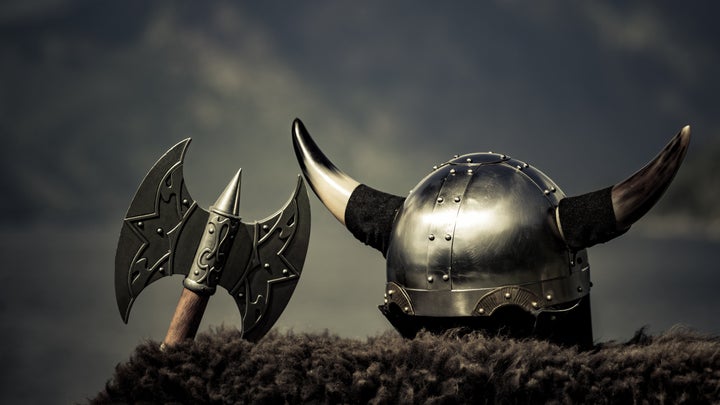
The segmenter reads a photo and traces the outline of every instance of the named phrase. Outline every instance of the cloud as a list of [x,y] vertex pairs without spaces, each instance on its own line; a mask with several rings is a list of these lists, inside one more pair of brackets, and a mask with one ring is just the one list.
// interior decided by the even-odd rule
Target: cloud
[[668,21],[671,17],[664,13],[651,2],[633,4],[621,8],[607,4],[587,2],[579,6],[580,10],[596,33],[598,39],[608,47],[628,53],[642,53],[651,55],[662,62],[663,67],[670,67],[676,75],[688,84],[698,84],[697,67],[705,65],[708,61],[698,61],[692,59],[712,55],[709,49],[704,49],[704,44],[692,41],[684,31],[680,30]]
[[[289,142],[290,123],[295,116],[307,117],[313,132],[330,138],[342,133],[344,139],[338,153],[331,142],[323,142],[335,158],[350,165],[368,167],[387,173],[397,170],[397,159],[373,159],[374,153],[367,153],[360,163],[357,151],[388,150],[389,143],[400,149],[396,141],[379,139],[397,128],[397,119],[379,106],[363,113],[362,127],[343,119],[332,97],[321,95],[283,59],[266,28],[226,2],[204,10],[206,21],[197,25],[192,14],[164,5],[147,12],[153,16],[121,45],[115,47],[96,37],[80,37],[62,30],[24,40],[19,48],[4,47],[7,61],[5,73],[24,82],[9,85],[4,102],[6,117],[4,130],[9,136],[2,157],[8,171],[19,174],[3,180],[5,188],[14,191],[14,198],[4,201],[3,222],[15,222],[18,212],[28,212],[31,220],[67,223],[98,220],[123,207],[137,181],[163,151],[183,137],[195,136],[185,172],[199,200],[210,202],[226,180],[221,173],[231,173],[239,166],[246,166],[246,185],[265,188],[264,197],[284,202],[287,185],[274,180],[284,172],[290,185],[297,169]],[[36,57],[25,56],[27,48],[39,53]],[[32,80],[23,72],[29,68],[33,71]],[[218,151],[238,151],[227,155]]]
[[9,0],[0,4],[0,24],[15,23],[35,19],[39,17],[44,17],[58,12],[58,10],[65,9],[68,4],[68,0],[44,0],[22,1]]
[[[621,49],[646,49],[659,55],[660,66],[671,66],[678,48],[686,44],[664,25],[665,15],[640,7],[627,15],[609,6],[557,7],[543,14],[502,4],[442,11],[424,3],[411,11],[400,5],[386,8],[355,4],[350,11],[326,2],[312,8],[292,7],[277,16],[261,6],[244,8],[225,2],[206,6],[158,4],[140,9],[132,23],[111,33],[100,28],[112,13],[85,4],[81,10],[101,22],[81,27],[68,9],[47,28],[23,37],[15,24],[15,45],[5,42],[3,75],[9,78],[1,103],[2,130],[9,138],[2,155],[7,170],[19,174],[1,181],[14,197],[3,202],[3,222],[13,222],[21,211],[38,221],[87,222],[107,215],[108,209],[122,211],[138,180],[161,152],[185,136],[195,136],[186,172],[196,198],[208,204],[237,166],[245,167],[248,187],[269,187],[263,197],[282,202],[289,183],[276,182],[275,170],[297,173],[287,135],[292,118],[300,116],[331,158],[351,175],[390,192],[406,193],[431,167],[456,153],[495,149],[534,163],[571,190],[587,183],[580,176],[616,182],[638,163],[623,158],[615,173],[604,170],[599,157],[623,144],[634,149],[653,128],[633,137],[636,121],[622,131],[613,130],[610,120],[625,119],[612,110],[605,120],[603,99],[629,87],[624,72],[599,70],[591,64],[602,56],[547,28],[564,21],[563,16],[577,16],[567,29],[588,26],[596,42]],[[655,89],[664,97],[647,97],[660,105],[656,111],[693,111],[695,107],[678,85],[664,84]],[[582,172],[568,174],[567,167],[584,160],[562,161],[553,156],[570,155],[585,143],[593,149]],[[250,214],[268,215],[253,208],[261,199],[248,192]],[[702,42],[688,51],[696,62],[706,47]],[[588,63],[576,62],[561,51],[567,46]],[[625,112],[633,100],[618,100],[616,109]],[[235,152],[230,157],[216,153],[217,144]],[[599,101],[580,91],[583,87],[600,95]],[[500,14],[507,25],[501,28],[491,14]],[[273,167],[253,174],[254,167]],[[479,22],[467,16],[478,12]],[[584,130],[582,139],[572,136]],[[413,154],[404,153],[412,144]]]

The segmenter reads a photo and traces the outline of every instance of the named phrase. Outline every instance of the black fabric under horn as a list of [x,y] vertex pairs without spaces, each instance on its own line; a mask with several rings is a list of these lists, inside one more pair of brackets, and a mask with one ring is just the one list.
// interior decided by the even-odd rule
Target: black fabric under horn
[[405,198],[382,192],[361,184],[352,193],[347,204],[345,212],[345,223],[348,230],[360,241],[378,250],[385,256],[387,251],[395,215],[404,202]]
[[612,186],[604,189],[577,196],[562,199],[559,204],[559,220],[566,243],[572,249],[577,251],[596,244],[606,242],[626,232],[630,228],[619,229],[614,213],[611,195]]

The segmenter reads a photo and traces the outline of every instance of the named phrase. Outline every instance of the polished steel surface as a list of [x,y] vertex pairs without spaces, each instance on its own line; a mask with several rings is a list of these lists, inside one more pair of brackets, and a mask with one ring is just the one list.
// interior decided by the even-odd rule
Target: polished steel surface
[[[501,154],[477,153],[457,157],[437,167],[412,190],[396,217],[387,254],[387,281],[401,289],[408,298],[415,315],[440,316],[490,315],[499,305],[516,304],[530,311],[540,310],[575,300],[589,292],[589,267],[585,250],[574,256],[566,248],[555,223],[555,208],[564,195],[557,185],[541,172],[530,165]],[[511,297],[490,305],[500,293],[502,297],[508,292]],[[521,288],[522,294],[512,294],[508,288]],[[477,308],[484,308],[479,314]]]

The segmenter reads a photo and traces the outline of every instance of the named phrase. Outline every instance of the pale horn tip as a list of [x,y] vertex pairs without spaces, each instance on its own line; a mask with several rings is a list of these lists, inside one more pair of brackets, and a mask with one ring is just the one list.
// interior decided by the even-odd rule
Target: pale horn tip
[[690,125],[686,125],[681,129],[680,134],[680,135],[684,140],[684,142],[688,143],[691,135],[691,127]]
[[360,183],[348,176],[334,165],[324,154],[313,140],[300,119],[296,118],[292,125],[292,135],[294,150],[303,174],[311,188],[327,208],[341,223],[345,225],[345,210],[351,194]]

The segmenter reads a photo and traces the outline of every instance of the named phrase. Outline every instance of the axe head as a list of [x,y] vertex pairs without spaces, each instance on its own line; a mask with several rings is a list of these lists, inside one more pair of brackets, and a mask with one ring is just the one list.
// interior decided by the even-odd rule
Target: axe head
[[[187,191],[182,172],[183,161],[190,139],[186,139],[176,145],[163,155],[145,177],[134,197],[123,222],[115,258],[115,285],[117,304],[123,321],[127,323],[134,300],[148,285],[163,277],[174,274],[187,275],[211,213],[199,207]],[[229,251],[218,284],[227,290],[235,301],[241,314],[243,338],[253,341],[259,339],[270,329],[287,305],[301,274],[308,246],[310,227],[310,211],[308,197],[302,178],[298,176],[296,189],[284,207],[266,219],[251,223],[242,222]]]

